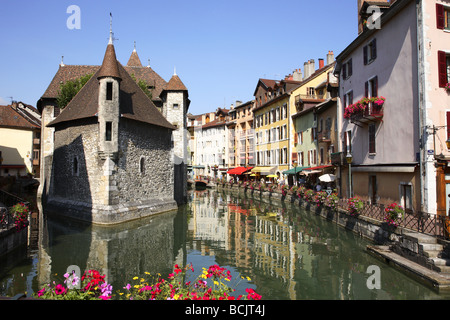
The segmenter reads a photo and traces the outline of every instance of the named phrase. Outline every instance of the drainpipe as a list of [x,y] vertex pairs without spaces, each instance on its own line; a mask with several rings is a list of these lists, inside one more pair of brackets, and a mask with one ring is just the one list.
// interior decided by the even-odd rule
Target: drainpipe
[[427,170],[426,166],[427,154],[427,142],[426,121],[425,92],[425,85],[423,80],[425,76],[424,63],[424,40],[423,19],[422,0],[416,0],[416,12],[417,34],[417,44],[418,74],[417,85],[419,109],[419,129],[420,139],[419,152],[420,178],[421,190],[420,195],[421,211],[428,211],[428,202],[426,176]]

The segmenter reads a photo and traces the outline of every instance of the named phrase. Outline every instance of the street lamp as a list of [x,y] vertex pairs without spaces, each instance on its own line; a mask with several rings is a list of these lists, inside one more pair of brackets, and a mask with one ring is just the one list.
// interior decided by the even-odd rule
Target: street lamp
[[349,166],[349,198],[351,198],[352,194],[352,186],[351,171],[352,155],[349,151],[346,156],[346,159]]

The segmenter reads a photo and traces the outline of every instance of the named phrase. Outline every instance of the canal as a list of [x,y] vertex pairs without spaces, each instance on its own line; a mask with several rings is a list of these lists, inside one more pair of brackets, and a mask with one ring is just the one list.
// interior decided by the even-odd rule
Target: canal
[[[245,288],[252,288],[265,299],[297,300],[303,299],[354,300],[410,300],[449,299],[447,295],[438,293],[369,255],[365,249],[370,242],[294,204],[265,203],[244,195],[238,195],[225,191],[208,189],[203,191],[190,191],[190,202],[178,210],[115,226],[94,226],[46,215],[42,218],[40,231],[37,237],[39,242],[1,258],[0,265],[0,296],[11,296],[25,292],[30,295],[40,289],[42,285],[56,279],[62,281],[62,276],[70,265],[77,265],[81,270],[96,269],[105,274],[115,290],[121,289],[136,276],[141,277],[146,273],[168,275],[175,264],[184,265],[192,263],[194,268],[193,278],[211,265],[217,264],[230,270],[235,282],[236,294],[245,294]],[[379,270],[379,290],[368,284],[373,266]]]

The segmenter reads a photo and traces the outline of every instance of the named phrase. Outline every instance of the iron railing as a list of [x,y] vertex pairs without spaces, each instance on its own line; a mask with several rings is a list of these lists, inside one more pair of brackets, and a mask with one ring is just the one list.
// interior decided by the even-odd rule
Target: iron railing
[[[406,211],[399,221],[399,227],[446,239],[450,239],[450,217],[435,215],[419,211]],[[379,221],[384,223],[385,211],[385,206],[381,204],[373,204],[369,202],[364,202],[364,208],[359,213],[361,216],[365,216]],[[342,210],[347,210],[347,199],[340,199],[338,205]]]

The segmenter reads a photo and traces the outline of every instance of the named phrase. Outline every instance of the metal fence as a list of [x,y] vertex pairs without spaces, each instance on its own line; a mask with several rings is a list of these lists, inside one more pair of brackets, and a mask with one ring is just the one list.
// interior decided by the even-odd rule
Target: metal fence
[[[450,230],[450,219],[446,216],[441,216],[418,211],[416,212],[405,212],[401,220],[399,220],[399,226],[411,230],[446,239],[450,239],[449,228]],[[383,222],[384,222],[385,212],[385,206],[381,204],[372,204],[369,202],[364,202],[364,207],[358,214]],[[348,204],[347,205],[348,199],[340,199],[338,205],[342,209],[347,210]]]

